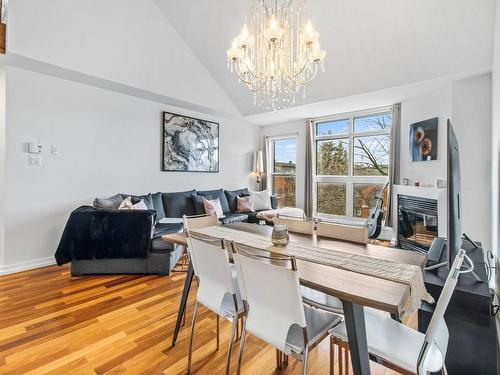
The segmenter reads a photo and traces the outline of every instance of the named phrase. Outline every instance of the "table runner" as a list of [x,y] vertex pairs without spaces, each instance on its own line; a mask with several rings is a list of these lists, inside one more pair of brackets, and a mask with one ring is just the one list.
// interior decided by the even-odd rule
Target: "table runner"
[[401,316],[413,313],[419,306],[422,299],[433,304],[433,298],[427,293],[423,279],[422,269],[418,266],[400,263],[389,260],[363,255],[312,246],[291,243],[285,247],[276,247],[272,245],[270,236],[247,232],[221,226],[213,226],[194,230],[195,232],[210,236],[251,246],[259,249],[294,257],[301,260],[333,267],[408,285],[410,286],[410,297],[401,311]]

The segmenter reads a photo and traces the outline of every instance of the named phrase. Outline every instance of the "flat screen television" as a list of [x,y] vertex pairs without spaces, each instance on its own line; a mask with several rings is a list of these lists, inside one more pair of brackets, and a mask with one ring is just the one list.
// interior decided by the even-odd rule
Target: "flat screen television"
[[447,261],[449,270],[456,256],[460,250],[462,245],[461,201],[461,181],[460,172],[459,149],[459,145],[450,120],[448,118],[447,125],[447,211],[448,215],[447,220],[448,224],[447,231],[447,246],[448,252]]

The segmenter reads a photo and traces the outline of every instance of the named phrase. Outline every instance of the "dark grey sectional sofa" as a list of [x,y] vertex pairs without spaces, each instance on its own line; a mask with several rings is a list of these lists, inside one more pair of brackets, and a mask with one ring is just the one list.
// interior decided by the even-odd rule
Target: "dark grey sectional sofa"
[[[181,192],[151,193],[143,195],[117,194],[108,198],[95,198],[92,208],[88,206],[80,207],[71,214],[63,234],[55,256],[58,264],[71,262],[71,275],[128,273],[137,274],[157,274],[168,275],[183,253],[181,247],[161,240],[163,235],[183,231],[183,226],[179,219],[184,215],[204,214],[203,198],[212,199],[219,198],[225,216],[220,219],[222,224],[241,222],[256,223],[256,213],[237,213],[237,197],[250,194],[247,188],[236,190],[227,190],[221,189],[201,191],[191,190]],[[133,204],[143,199],[149,210],[117,210],[122,201],[131,195]],[[271,197],[271,208],[277,208],[277,198]]]

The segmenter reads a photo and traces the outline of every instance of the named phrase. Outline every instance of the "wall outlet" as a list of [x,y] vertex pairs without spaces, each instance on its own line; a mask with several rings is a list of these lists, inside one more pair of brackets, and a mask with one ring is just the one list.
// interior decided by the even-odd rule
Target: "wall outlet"
[[40,154],[42,151],[42,144],[38,143],[29,143],[29,145],[28,150],[30,154]]
[[42,160],[40,155],[29,155],[29,165],[32,166],[41,166]]
[[51,153],[55,155],[59,154],[59,146],[57,145],[51,145]]

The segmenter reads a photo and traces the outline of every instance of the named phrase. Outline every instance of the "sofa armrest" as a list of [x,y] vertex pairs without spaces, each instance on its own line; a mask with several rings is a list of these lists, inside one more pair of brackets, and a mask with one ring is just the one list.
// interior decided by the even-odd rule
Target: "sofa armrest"
[[274,195],[271,195],[271,205],[272,209],[277,209],[278,207],[278,197]]
[[82,206],[72,212],[67,222],[55,255],[56,260],[59,265],[69,262],[74,259],[82,260],[87,259],[136,258],[146,258],[149,254],[155,210],[125,210],[101,209],[88,206]]

